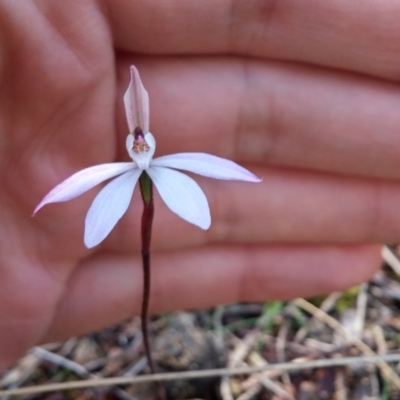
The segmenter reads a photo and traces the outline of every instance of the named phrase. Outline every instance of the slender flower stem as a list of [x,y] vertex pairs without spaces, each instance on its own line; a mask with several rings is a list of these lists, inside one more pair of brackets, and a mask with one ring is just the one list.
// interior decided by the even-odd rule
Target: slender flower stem
[[143,268],[143,292],[141,312],[142,329],[145,351],[151,373],[155,373],[155,367],[151,353],[149,340],[148,323],[148,316],[150,293],[151,278],[150,269],[150,250],[152,226],[154,211],[153,193],[152,182],[146,172],[143,172],[140,178],[139,177],[141,193],[144,205],[141,224],[141,228],[142,250],[141,249]]

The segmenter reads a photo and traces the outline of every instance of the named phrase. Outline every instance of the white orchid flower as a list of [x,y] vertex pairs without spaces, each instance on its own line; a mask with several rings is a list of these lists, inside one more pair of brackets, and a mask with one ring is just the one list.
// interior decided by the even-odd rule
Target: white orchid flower
[[101,189],[95,198],[88,211],[85,222],[84,244],[90,249],[102,242],[108,235],[128,209],[135,187],[141,174],[146,171],[169,209],[185,220],[205,230],[209,228],[211,224],[210,210],[205,194],[194,180],[176,169],[186,171],[216,179],[256,182],[261,181],[255,175],[232,161],[204,153],[178,153],[153,159],[156,146],[155,138],[149,131],[149,96],[142,83],[137,69],[131,65],[131,78],[129,86],[124,96],[125,111],[130,132],[126,140],[126,149],[133,162],[122,162],[108,163],[90,167],[77,172],[55,187],[48,193],[34,210],[34,214],[46,204],[61,202],[73,199],[103,182],[115,177]]

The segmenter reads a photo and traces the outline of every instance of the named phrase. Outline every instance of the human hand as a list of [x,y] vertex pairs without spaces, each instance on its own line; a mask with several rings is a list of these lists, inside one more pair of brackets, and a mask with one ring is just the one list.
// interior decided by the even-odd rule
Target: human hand
[[141,263],[138,251],[141,207],[137,192],[130,209],[104,244],[89,252],[83,245],[83,221],[94,192],[70,202],[46,207],[34,220],[29,217],[33,209],[51,187],[83,167],[126,158],[124,143],[127,132],[121,97],[128,83],[128,65],[137,64],[151,99],[151,129],[157,140],[157,155],[183,151],[204,151],[238,161],[264,179],[261,184],[253,185],[197,179],[209,198],[213,222],[211,229],[205,233],[177,218],[156,198],[152,271],[152,308],[154,313],[180,308],[206,307],[223,302],[254,301],[316,295],[350,286],[368,278],[379,266],[379,245],[364,243],[397,242],[400,226],[395,213],[399,193],[397,92],[398,49],[396,8],[381,10],[373,1],[359,10],[334,2],[292,4],[262,1],[205,3],[133,1],[86,2],[26,1],[23,7],[8,0],[0,4],[1,53],[0,142],[0,219],[0,280],[1,284],[0,361],[3,368],[32,345],[96,329],[138,313],[141,295]]

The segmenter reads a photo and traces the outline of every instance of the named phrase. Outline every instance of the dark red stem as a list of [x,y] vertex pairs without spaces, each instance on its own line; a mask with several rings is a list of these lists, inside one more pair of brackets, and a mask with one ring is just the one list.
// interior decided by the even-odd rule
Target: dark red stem
[[140,180],[140,185],[142,197],[144,204],[143,215],[142,213],[141,229],[142,249],[141,251],[143,267],[143,292],[141,312],[142,329],[145,352],[151,372],[151,373],[155,374],[155,367],[151,353],[149,339],[149,332],[148,328],[149,324],[149,318],[148,316],[151,284],[150,261],[150,250],[152,226],[154,211],[154,207],[152,191],[152,182],[144,171]]

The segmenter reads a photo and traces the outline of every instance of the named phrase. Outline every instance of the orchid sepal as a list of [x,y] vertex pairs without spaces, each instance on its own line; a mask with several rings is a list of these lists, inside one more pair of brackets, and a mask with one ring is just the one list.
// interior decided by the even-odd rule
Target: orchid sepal
[[211,178],[223,180],[238,180],[250,182],[259,182],[262,180],[246,169],[234,162],[230,160],[205,153],[178,153],[159,157],[153,160],[151,165],[154,166],[172,168],[186,171]]
[[161,197],[170,210],[183,219],[205,230],[209,229],[211,222],[211,218],[210,211],[207,199],[204,193],[198,184],[190,177],[178,171],[169,168],[152,166],[147,171]]
[[133,168],[135,166],[130,162],[121,162],[119,163],[107,163],[89,167],[79,171],[63,181],[52,189],[41,201],[36,207],[33,212],[34,216],[45,204],[63,202],[74,199],[89,190],[101,183],[107,180],[123,173]]
[[142,172],[137,167],[122,174],[111,181],[97,194],[89,209],[85,220],[84,243],[87,248],[91,248],[96,246],[104,240],[127,210],[131,201],[134,189]]
[[132,65],[130,68],[130,83],[124,97],[125,112],[130,133],[133,133],[136,127],[140,127],[143,131],[145,133],[149,132],[149,96],[143,85],[138,71],[136,67]]

